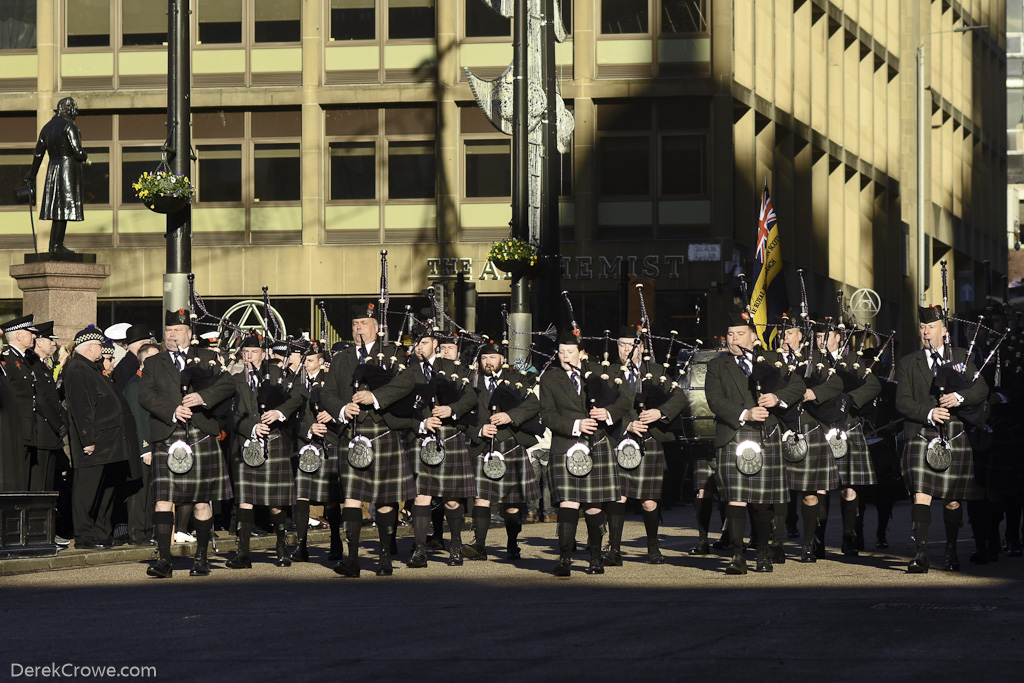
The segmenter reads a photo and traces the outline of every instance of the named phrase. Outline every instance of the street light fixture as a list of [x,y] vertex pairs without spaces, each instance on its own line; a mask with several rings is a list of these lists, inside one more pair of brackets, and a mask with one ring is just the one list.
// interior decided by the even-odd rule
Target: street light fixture
[[927,306],[926,293],[927,255],[925,247],[926,232],[925,227],[925,151],[926,105],[927,88],[925,84],[925,41],[929,36],[948,33],[965,33],[989,28],[987,24],[958,27],[954,29],[928,32],[923,35],[921,44],[917,48],[918,115],[917,168],[917,236],[918,268],[917,279],[919,306]]

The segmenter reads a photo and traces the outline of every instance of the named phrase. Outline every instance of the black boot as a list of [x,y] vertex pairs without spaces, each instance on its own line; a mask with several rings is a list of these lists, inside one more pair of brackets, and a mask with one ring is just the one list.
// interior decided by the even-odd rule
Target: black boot
[[740,575],[748,573],[744,555],[744,541],[747,512],[745,507],[729,505],[726,508],[726,521],[734,557],[726,569],[726,574]]
[[387,513],[382,512],[378,509],[376,515],[380,545],[379,561],[376,571],[376,576],[389,576],[393,575],[392,554],[392,542],[397,525],[398,517],[397,504]]
[[818,522],[815,534],[816,541],[814,551],[817,558],[823,560],[826,556],[826,551],[825,538],[827,525],[830,512],[830,495],[827,493],[817,495],[819,502],[819,513]]
[[862,497],[858,495],[855,499],[858,505],[855,527],[855,548],[859,551],[865,550],[863,522],[865,514],[866,505]]
[[[585,515],[588,533],[588,543],[590,550],[590,563],[586,571],[587,574],[604,574],[604,564],[601,549],[603,537],[603,529],[605,522],[605,514],[603,511],[598,513]],[[619,559],[621,564],[621,555]]]
[[341,536],[342,527],[341,520],[341,505],[334,505],[325,509],[325,516],[328,522],[330,532],[330,549],[328,557],[328,561],[340,561],[344,556],[344,548]]
[[841,551],[844,556],[858,556],[856,533],[856,524],[859,513],[859,502],[856,498],[852,500],[841,499],[841,513],[843,528],[843,538],[841,547]]
[[412,555],[406,563],[409,568],[423,568],[427,566],[427,560],[425,544],[428,528],[430,524],[430,517],[431,513],[429,505],[414,505],[412,509],[412,522],[414,530],[415,547]]
[[355,578],[360,574],[358,555],[359,542],[362,525],[362,512],[360,508],[350,508],[346,507],[341,510],[341,521],[345,532],[347,547],[347,553],[345,558],[337,563],[332,569],[341,576]]
[[960,563],[957,552],[957,545],[959,530],[962,525],[963,513],[963,505],[958,505],[956,509],[943,508],[943,517],[946,535],[944,570],[949,571],[960,571]]
[[771,527],[774,517],[774,510],[770,507],[765,509],[755,511],[754,516],[754,522],[756,529],[758,538],[757,551],[757,562],[755,571],[760,572],[773,572],[773,564],[770,553],[770,541]]
[[447,564],[449,566],[462,566],[464,562],[463,560],[462,529],[464,514],[464,509],[461,503],[454,509],[445,508],[445,517],[447,521],[451,535],[450,554]]
[[194,524],[197,541],[197,550],[194,559],[194,563],[189,576],[209,576],[210,570],[207,555],[210,539],[213,527],[213,519],[211,518],[204,520],[195,519]]
[[[607,517],[609,536],[609,551],[603,555],[603,565],[610,566],[622,566],[621,545],[621,540],[624,524],[626,504],[619,502],[611,502],[604,505]],[[589,524],[590,516],[588,515],[587,519]]]
[[876,548],[881,549],[886,549],[890,547],[887,540],[887,529],[888,523],[892,516],[893,501],[883,494],[876,502],[877,521],[876,532]]
[[912,504],[911,517],[916,547],[915,557],[909,562],[908,573],[927,573],[929,568],[929,560],[927,554],[927,540],[930,528],[930,506],[922,504]]
[[147,575],[158,578],[168,578],[172,576],[173,570],[170,551],[171,537],[173,530],[173,512],[154,512],[153,518],[154,524],[154,535],[157,542],[159,556],[158,560],[147,568]]
[[689,551],[689,555],[706,555],[710,553],[710,547],[708,539],[708,532],[712,510],[712,502],[709,497],[699,498],[694,499],[695,518],[698,534],[698,538],[697,545]]
[[309,520],[310,504],[308,500],[297,500],[293,507],[293,517],[296,527],[296,547],[290,556],[291,560],[297,562],[306,562],[309,558],[307,545],[308,541]]
[[472,508],[471,515],[475,538],[474,543],[464,546],[463,550],[463,554],[466,559],[473,560],[487,560],[486,547],[486,540],[490,523],[490,507],[486,505],[476,505]]
[[252,533],[254,518],[254,510],[251,508],[245,509],[239,508],[236,515],[238,523],[238,549],[234,557],[225,562],[225,566],[232,569],[252,568],[252,564],[249,553],[250,540]]
[[509,506],[505,506],[503,510],[503,515],[507,536],[507,542],[506,549],[508,561],[515,561],[521,559],[521,550],[518,544],[518,537],[522,529],[522,510],[516,507],[516,512],[509,511]]
[[659,506],[654,509],[649,511],[642,508],[642,518],[644,522],[647,539],[648,559],[648,564],[665,564],[665,558],[660,549],[658,534],[659,534],[660,510]]
[[75,254],[63,244],[66,231],[66,221],[62,220],[55,220],[51,222],[51,227],[48,252],[52,255],[65,254]]
[[786,560],[783,541],[785,533],[784,529],[787,510],[787,503],[775,503],[773,506],[773,521],[771,531],[772,538],[769,550],[769,559],[774,564],[784,564]]
[[559,551],[560,556],[554,572],[557,577],[570,577],[572,562],[572,554],[575,543],[576,531],[579,519],[579,513],[578,509],[559,507],[557,514],[557,528]]
[[804,529],[803,536],[803,541],[801,553],[801,562],[808,563],[815,563],[817,558],[814,552],[814,548],[816,540],[815,534],[818,524],[819,507],[820,503],[809,505],[805,502],[801,502],[801,509]]
[[[292,562],[288,553],[286,537],[286,524],[287,514],[282,510],[277,513],[273,513],[269,516],[276,535],[276,559],[275,564],[279,567],[286,567],[291,566]],[[308,515],[305,522],[308,527]]]

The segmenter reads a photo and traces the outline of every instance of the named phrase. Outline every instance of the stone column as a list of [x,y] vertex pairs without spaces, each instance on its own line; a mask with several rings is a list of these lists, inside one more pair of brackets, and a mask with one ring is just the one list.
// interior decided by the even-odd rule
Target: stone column
[[10,265],[10,274],[23,292],[23,314],[34,314],[36,321],[55,321],[54,329],[62,344],[69,344],[75,333],[90,324],[96,324],[97,312],[97,293],[111,273],[110,264],[78,263],[55,261],[44,262]]

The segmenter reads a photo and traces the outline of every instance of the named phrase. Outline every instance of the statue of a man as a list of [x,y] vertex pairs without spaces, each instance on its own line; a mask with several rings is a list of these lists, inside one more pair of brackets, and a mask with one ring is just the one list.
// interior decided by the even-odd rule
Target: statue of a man
[[75,253],[63,245],[67,221],[84,221],[83,202],[83,180],[82,165],[87,159],[87,154],[83,149],[79,130],[74,121],[78,114],[77,104],[71,97],[65,97],[58,102],[55,116],[42,128],[36,145],[31,169],[25,180],[29,183],[36,175],[45,153],[49,153],[49,159],[41,201],[40,220],[52,220],[48,252],[52,255]]

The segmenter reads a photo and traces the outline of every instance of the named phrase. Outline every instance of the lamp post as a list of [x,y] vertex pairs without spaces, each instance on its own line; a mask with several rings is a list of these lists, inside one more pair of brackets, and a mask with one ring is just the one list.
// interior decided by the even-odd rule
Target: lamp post
[[952,29],[925,33],[922,37],[922,41],[917,48],[918,117],[917,124],[918,133],[917,148],[917,234],[918,270],[917,274],[918,296],[918,306],[928,305],[926,298],[927,274],[928,267],[926,263],[927,253],[925,246],[926,233],[925,226],[925,180],[926,176],[925,163],[926,99],[928,89],[925,84],[925,57],[926,39],[933,35],[953,33],[965,33],[988,28],[988,25],[973,25]]

